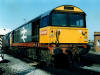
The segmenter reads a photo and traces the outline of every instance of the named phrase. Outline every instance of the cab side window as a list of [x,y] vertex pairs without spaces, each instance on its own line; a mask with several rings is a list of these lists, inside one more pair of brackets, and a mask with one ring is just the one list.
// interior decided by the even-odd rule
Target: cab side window
[[40,27],[42,27],[40,28],[45,27],[49,25],[49,16],[44,16],[46,17],[42,17],[40,23]]

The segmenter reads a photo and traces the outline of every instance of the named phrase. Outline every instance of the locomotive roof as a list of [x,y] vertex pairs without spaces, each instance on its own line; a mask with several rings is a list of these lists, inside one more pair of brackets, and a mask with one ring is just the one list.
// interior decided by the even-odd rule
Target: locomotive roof
[[54,11],[69,12],[80,12],[84,13],[85,12],[81,9],[75,6],[71,5],[63,5],[59,6],[55,8],[53,8],[53,9],[48,11],[41,15],[41,17],[43,17],[49,15]]
[[84,13],[84,11],[77,7],[72,5],[62,5],[60,6],[59,6],[55,8],[53,8],[53,9],[48,11],[43,14],[42,14],[39,16],[31,20],[24,24],[13,30],[13,31],[31,22],[35,22],[37,20],[41,19],[41,18],[51,14],[53,11],[57,11],[68,12],[80,12]]

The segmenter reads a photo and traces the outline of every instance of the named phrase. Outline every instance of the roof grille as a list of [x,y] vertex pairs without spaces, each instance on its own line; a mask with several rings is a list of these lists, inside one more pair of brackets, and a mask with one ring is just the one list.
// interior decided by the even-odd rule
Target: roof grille
[[74,10],[74,7],[64,7],[64,9],[70,10]]

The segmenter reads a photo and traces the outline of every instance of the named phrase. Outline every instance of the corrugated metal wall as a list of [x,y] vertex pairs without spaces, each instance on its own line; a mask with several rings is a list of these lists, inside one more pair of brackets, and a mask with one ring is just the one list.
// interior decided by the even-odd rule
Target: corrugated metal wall
[[2,47],[2,35],[0,35],[0,50]]

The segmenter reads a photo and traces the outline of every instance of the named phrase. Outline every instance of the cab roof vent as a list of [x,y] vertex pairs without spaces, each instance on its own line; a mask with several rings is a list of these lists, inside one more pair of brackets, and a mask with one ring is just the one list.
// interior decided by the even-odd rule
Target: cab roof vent
[[70,10],[74,10],[74,7],[68,7],[64,6],[64,9]]

